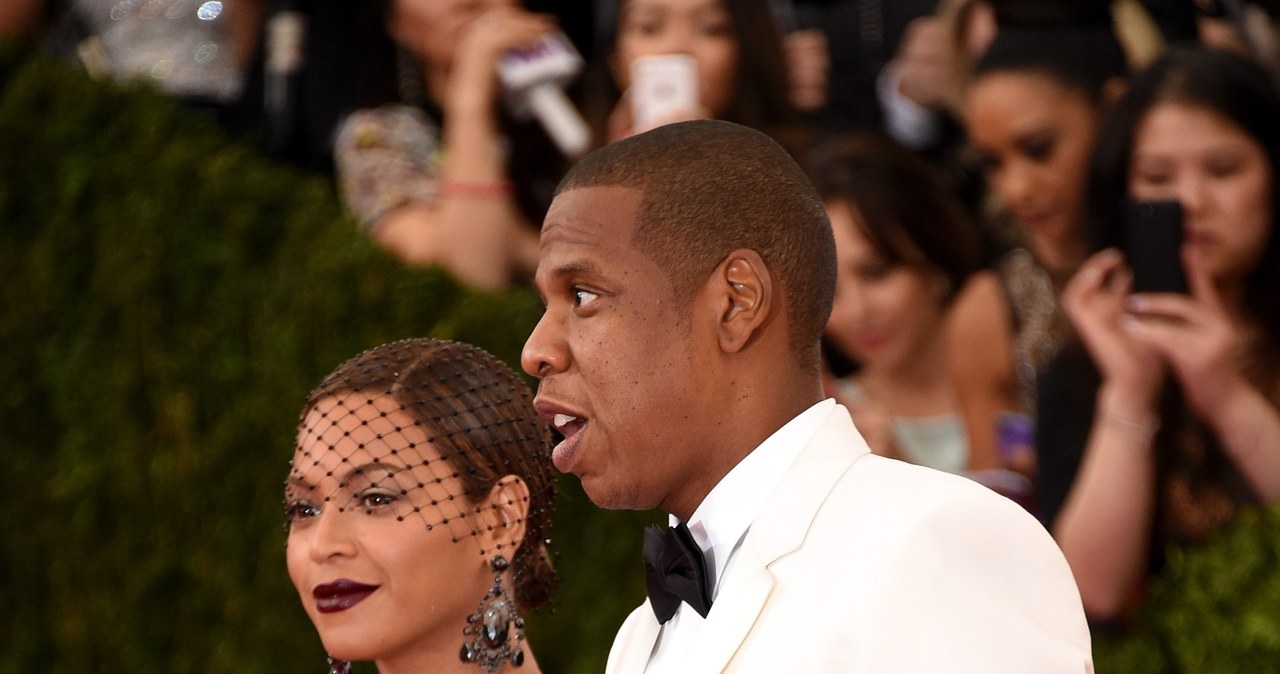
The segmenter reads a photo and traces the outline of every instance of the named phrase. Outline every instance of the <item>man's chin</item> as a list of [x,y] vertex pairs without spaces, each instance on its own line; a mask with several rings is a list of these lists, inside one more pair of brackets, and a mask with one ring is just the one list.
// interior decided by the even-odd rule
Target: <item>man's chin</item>
[[595,506],[610,510],[634,510],[643,509],[635,505],[634,495],[618,489],[616,485],[608,484],[597,475],[579,475],[583,490]]

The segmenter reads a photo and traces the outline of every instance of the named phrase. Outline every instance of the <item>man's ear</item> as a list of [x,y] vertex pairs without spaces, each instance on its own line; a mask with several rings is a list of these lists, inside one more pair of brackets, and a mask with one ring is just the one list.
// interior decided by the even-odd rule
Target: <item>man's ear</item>
[[717,330],[721,348],[728,353],[740,352],[768,320],[774,298],[774,288],[771,275],[762,258],[754,250],[740,249],[732,252],[717,267],[712,277],[712,281],[717,303],[721,308],[718,318]]
[[514,475],[507,475],[495,483],[485,501],[477,506],[484,529],[478,533],[486,555],[503,554],[509,560],[513,558],[523,539],[529,507],[529,489],[522,479]]

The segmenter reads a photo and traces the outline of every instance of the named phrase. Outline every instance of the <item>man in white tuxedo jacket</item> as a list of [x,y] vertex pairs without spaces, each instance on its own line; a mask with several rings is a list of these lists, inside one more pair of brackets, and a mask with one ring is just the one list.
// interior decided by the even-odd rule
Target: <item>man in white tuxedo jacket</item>
[[581,160],[562,181],[544,223],[536,282],[547,308],[521,354],[524,369],[541,380],[535,405],[565,437],[552,453],[556,468],[578,475],[591,500],[607,508],[661,508],[671,515],[671,529],[646,533],[649,599],[626,620],[609,655],[608,672],[622,674],[686,672],[1092,672],[1089,635],[1075,582],[1058,548],[1041,525],[1014,503],[967,479],[871,455],[844,408],[822,396],[819,339],[831,307],[835,276],[834,242],[822,202],[786,152],[760,133],[727,122],[697,121],[669,125],[604,147]]

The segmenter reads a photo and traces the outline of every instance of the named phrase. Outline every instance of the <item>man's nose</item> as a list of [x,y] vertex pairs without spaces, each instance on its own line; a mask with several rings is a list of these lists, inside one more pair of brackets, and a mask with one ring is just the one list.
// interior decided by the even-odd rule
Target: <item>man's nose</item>
[[555,372],[563,371],[569,360],[558,323],[548,310],[537,323],[527,340],[521,354],[521,365],[525,372],[540,379]]

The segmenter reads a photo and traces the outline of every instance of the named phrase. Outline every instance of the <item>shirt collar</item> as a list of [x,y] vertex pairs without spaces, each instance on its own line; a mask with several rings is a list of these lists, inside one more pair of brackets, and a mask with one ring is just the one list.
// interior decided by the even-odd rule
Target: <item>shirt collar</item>
[[[718,587],[731,553],[740,541],[772,492],[803,448],[835,409],[835,399],[826,399],[815,404],[779,428],[728,472],[704,499],[686,523],[694,540],[702,550]],[[679,523],[678,517],[670,516],[670,522],[673,526]]]

